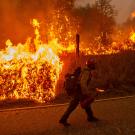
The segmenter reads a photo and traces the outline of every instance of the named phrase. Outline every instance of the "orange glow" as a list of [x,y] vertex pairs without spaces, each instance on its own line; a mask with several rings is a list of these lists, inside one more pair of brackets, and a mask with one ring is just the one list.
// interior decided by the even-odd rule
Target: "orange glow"
[[135,18],[135,11],[131,13],[131,17],[132,19]]
[[135,42],[135,32],[131,32],[130,39],[134,44]]

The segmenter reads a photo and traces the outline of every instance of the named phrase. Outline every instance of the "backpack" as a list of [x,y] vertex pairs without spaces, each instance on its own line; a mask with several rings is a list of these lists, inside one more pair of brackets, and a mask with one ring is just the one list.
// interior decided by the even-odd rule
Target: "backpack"
[[65,78],[64,87],[65,90],[68,95],[69,96],[75,95],[74,94],[77,87],[78,81],[77,80],[79,79],[72,74],[66,74]]

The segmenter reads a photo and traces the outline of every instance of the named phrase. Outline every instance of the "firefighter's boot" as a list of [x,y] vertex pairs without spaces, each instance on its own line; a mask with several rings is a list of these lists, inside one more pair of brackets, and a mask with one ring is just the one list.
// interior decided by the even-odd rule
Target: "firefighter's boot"
[[86,108],[85,109],[85,110],[87,114],[87,120],[90,122],[96,122],[100,120],[94,116],[92,110],[90,106]]

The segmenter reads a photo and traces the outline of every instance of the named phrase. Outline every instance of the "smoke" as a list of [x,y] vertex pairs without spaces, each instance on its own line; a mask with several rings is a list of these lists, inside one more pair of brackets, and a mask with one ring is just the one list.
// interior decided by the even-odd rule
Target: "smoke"
[[132,0],[131,5],[131,11],[135,11],[135,1],[133,0]]
[[[113,4],[118,12],[118,14],[116,18],[117,23],[121,23],[120,24],[126,21],[128,17],[129,19],[131,12],[135,11],[135,1],[133,0],[125,0],[119,1],[121,0],[117,1],[119,0],[112,0],[112,6]],[[96,0],[77,0],[76,2],[76,6],[86,6],[87,3],[93,4],[95,1]]]
[[30,20],[32,20],[34,18],[44,21],[46,16],[50,14],[49,13],[53,7],[53,3],[48,0],[1,0],[0,3],[0,32],[1,30],[0,37],[0,44],[1,44],[0,48],[2,48],[6,45],[4,45],[5,41],[9,38],[15,43],[21,42],[25,41],[26,38],[33,33],[33,29],[31,25],[30,24]]

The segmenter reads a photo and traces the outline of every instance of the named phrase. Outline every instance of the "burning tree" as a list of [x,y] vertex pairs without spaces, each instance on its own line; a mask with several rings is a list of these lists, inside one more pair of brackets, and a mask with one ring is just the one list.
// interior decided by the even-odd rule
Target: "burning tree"
[[101,42],[103,45],[107,45],[108,43],[109,38],[108,38],[111,33],[112,33],[114,24],[115,24],[115,20],[114,18],[116,14],[116,12],[113,6],[110,4],[111,0],[96,0],[95,6],[98,12],[99,12],[100,20],[99,22],[100,26],[100,31],[101,35],[100,33],[101,38]]
[[111,0],[98,0],[92,5],[88,4],[84,7],[78,7],[74,9],[74,16],[77,16],[78,21],[80,25],[79,29],[80,35],[81,33],[81,38],[83,41],[82,43],[84,47],[87,47],[92,48],[93,46],[93,49],[100,47],[98,46],[102,47],[104,44],[105,46],[111,44],[111,35],[113,31],[113,29],[115,25],[115,18],[116,12],[113,6],[110,4]]

